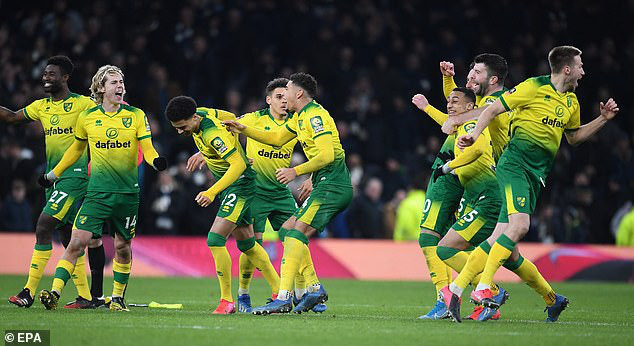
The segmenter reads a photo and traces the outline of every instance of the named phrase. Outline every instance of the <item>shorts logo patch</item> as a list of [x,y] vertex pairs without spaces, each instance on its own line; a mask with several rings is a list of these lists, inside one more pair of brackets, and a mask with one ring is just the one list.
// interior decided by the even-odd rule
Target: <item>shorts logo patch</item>
[[320,116],[316,116],[310,119],[310,121],[311,125],[313,129],[314,133],[319,133],[323,131],[324,131],[323,121],[322,120]]
[[87,216],[79,216],[78,220],[79,224],[85,224],[85,223],[87,220]]
[[110,139],[114,139],[118,137],[118,130],[115,128],[108,128],[106,131],[106,137]]
[[516,199],[517,203],[520,207],[524,207],[525,206],[526,198],[524,197],[517,197]]
[[216,150],[221,155],[225,153],[228,149],[224,142],[223,141],[220,137],[217,137],[212,140],[212,145]]
[[74,103],[65,103],[64,102],[63,107],[66,112],[70,112],[72,110],[73,104]]
[[60,120],[58,115],[52,115],[50,118],[50,123],[55,126],[56,125],[58,125]]
[[122,123],[126,128],[130,128],[130,127],[132,124],[132,118],[130,117],[123,117],[122,119]]

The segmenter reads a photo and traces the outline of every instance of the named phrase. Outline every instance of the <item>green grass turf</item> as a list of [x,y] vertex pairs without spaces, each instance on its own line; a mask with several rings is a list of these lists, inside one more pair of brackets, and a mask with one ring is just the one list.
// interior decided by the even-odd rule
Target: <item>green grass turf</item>
[[[459,324],[448,321],[421,321],[416,318],[429,310],[434,302],[434,292],[431,283],[405,282],[376,282],[345,280],[327,280],[323,282],[330,295],[327,313],[320,314],[256,316],[248,315],[212,316],[210,312],[219,299],[217,279],[167,278],[132,278],[127,294],[128,303],[148,303],[152,301],[184,304],[184,310],[132,308],[130,312],[113,313],[106,310],[66,310],[46,311],[38,300],[30,309],[20,309],[7,302],[7,297],[18,292],[25,281],[25,277],[11,276],[0,276],[0,291],[3,302],[0,306],[0,326],[4,329],[51,329],[52,345],[113,345],[132,344],[136,345],[207,344],[221,345],[242,344],[258,345],[269,344],[283,345],[316,344],[337,345],[376,344],[411,345],[432,344],[555,344],[559,345],[614,344],[634,343],[634,286],[630,284],[580,283],[558,283],[555,290],[570,297],[571,305],[561,316],[560,323],[545,324],[544,302],[529,287],[519,284],[503,284],[512,296],[502,310],[502,320],[483,323],[468,321]],[[265,280],[255,279],[251,291],[253,303],[263,303],[269,293]],[[71,282],[64,292],[61,300],[62,304],[75,298],[75,290]],[[462,306],[463,315],[468,314],[473,306],[465,300]],[[50,288],[51,278],[43,278],[40,288]],[[106,279],[106,292],[110,291],[112,280]],[[234,292],[238,285],[234,282]]]

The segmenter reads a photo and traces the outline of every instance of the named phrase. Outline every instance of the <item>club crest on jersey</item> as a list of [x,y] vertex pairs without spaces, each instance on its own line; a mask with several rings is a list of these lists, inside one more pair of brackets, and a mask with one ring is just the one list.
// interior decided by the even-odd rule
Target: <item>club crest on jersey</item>
[[115,128],[108,128],[106,131],[106,137],[108,137],[110,139],[114,139],[118,137],[118,130]]
[[63,107],[66,112],[70,112],[73,106],[73,103],[68,102],[70,103],[65,103],[64,102]]
[[223,141],[220,137],[217,137],[212,140],[212,145],[216,150],[221,155],[225,153],[228,149],[224,142]]
[[310,119],[310,122],[314,132],[317,133],[324,131],[323,122],[320,116],[314,116],[314,117]]
[[520,207],[524,207],[525,206],[526,198],[524,197],[517,197],[516,199],[517,203]]
[[58,125],[60,120],[58,115],[52,115],[50,118],[50,123],[55,126],[56,125]]
[[129,128],[132,124],[132,118],[130,117],[123,117],[122,120],[122,124],[127,128]]
[[464,126],[465,130],[468,134],[471,134],[474,130],[476,126],[476,124],[474,123],[469,123]]

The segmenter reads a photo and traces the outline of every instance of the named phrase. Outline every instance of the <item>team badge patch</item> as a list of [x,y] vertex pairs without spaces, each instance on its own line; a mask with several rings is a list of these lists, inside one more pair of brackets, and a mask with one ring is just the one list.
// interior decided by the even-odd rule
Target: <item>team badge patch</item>
[[73,104],[74,103],[65,103],[64,102],[63,107],[66,112],[70,112],[72,110]]
[[517,203],[520,207],[524,207],[525,206],[526,198],[524,197],[517,197],[516,199]]
[[221,155],[225,153],[228,149],[224,142],[223,141],[220,137],[217,137],[212,140],[212,145],[216,150]]
[[320,116],[316,116],[312,118],[311,117],[310,122],[314,132],[317,133],[324,131],[323,122]]
[[132,124],[132,118],[130,117],[123,117],[122,120],[122,124],[127,128],[129,128]]
[[464,126],[465,130],[468,134],[471,134],[474,130],[476,126],[476,124],[474,123],[469,123]]

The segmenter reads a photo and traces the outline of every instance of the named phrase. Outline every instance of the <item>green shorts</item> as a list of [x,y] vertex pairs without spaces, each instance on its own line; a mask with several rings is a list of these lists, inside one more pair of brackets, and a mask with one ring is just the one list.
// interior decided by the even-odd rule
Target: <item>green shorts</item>
[[478,191],[471,191],[465,190],[465,194],[464,198],[471,209],[467,211],[453,224],[452,228],[466,241],[475,246],[477,246],[492,234],[496,226],[501,204],[501,200],[496,180],[491,180],[483,186],[479,186]]
[[254,178],[243,177],[224,190],[218,197],[221,202],[217,215],[217,216],[233,223],[240,227],[253,224],[252,205],[255,195],[256,186]]
[[346,209],[352,200],[353,194],[352,186],[328,184],[320,184],[315,186],[313,190],[309,196],[300,207],[296,210],[294,214],[297,220],[309,225],[314,228],[320,233],[334,216]]
[[255,233],[263,233],[265,230],[267,217],[270,222],[272,227],[276,231],[292,216],[298,207],[294,198],[290,190],[286,189],[278,192],[266,192],[264,191],[256,193],[251,206],[251,213],[254,217],[253,228]]
[[139,193],[120,193],[98,192],[88,192],[74,222],[73,229],[88,231],[93,233],[93,238],[100,238],[102,234],[104,223],[108,223],[111,232],[120,234],[125,240],[130,240],[135,236],[135,232],[138,215],[139,199]]
[[61,225],[72,223],[76,216],[82,201],[86,194],[88,179],[80,177],[72,177],[70,178],[63,178],[55,182],[54,186],[46,189],[46,204],[43,210],[44,213],[53,217],[61,222]]
[[423,210],[420,227],[425,229],[434,231],[444,236],[455,219],[454,213],[461,213],[464,205],[461,200],[464,190],[457,176],[453,174],[448,174],[440,177],[435,182],[430,178],[426,193],[426,198],[423,206]]
[[502,202],[501,209],[499,215],[498,222],[503,223],[508,223],[508,215],[516,213],[525,213],[530,215],[535,211],[536,203],[541,191],[545,177],[541,177],[539,173],[528,169],[520,163],[516,162],[513,156],[506,152],[502,156],[497,167],[496,171]]

